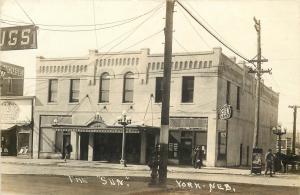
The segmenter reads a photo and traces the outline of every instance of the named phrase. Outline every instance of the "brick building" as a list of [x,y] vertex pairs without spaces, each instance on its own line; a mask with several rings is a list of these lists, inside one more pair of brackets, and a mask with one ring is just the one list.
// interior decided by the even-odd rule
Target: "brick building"
[[[88,56],[75,58],[53,58],[37,57],[37,75],[35,121],[37,125],[34,131],[34,158],[58,158],[62,156],[65,143],[70,142],[73,146],[73,152],[70,158],[86,160],[102,160],[116,162],[120,159],[122,135],[122,130],[116,121],[124,109],[132,119],[132,124],[128,126],[126,152],[128,161],[132,163],[145,163],[159,137],[162,91],[163,61],[163,54],[151,54],[149,49],[141,49],[140,51],[117,53],[100,53],[91,49]],[[215,48],[211,51],[190,53],[173,53],[172,69],[170,112],[169,163],[180,164],[191,164],[192,149],[199,144],[206,154],[204,163],[208,166],[234,166],[250,164],[253,136],[254,120],[255,80],[254,76],[248,73],[248,69],[244,64],[237,65],[235,60],[224,55],[221,48]],[[259,144],[265,151],[271,147],[275,148],[275,139],[270,128],[277,124],[279,94],[262,84]],[[218,111],[226,103],[231,105],[233,109],[233,117],[227,121],[218,119]]]

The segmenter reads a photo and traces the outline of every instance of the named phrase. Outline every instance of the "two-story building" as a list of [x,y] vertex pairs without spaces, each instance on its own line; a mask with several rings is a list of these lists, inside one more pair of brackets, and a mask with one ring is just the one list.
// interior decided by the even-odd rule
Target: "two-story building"
[[[100,53],[91,49],[88,56],[75,58],[46,58],[41,56],[37,57],[37,75],[35,121],[36,125],[34,131],[34,158],[59,158],[63,156],[65,143],[70,142],[74,148],[71,158],[75,159],[118,162],[121,156],[122,134],[122,127],[116,122],[124,109],[132,120],[132,124],[127,127],[126,138],[126,146],[127,162],[132,163],[145,163],[156,143],[158,144],[161,114],[163,64],[163,54],[151,54],[149,49],[143,49],[133,52]],[[173,53],[172,68],[170,111],[169,156],[170,163],[179,164],[192,164],[192,149],[199,145],[205,152],[205,162],[207,166],[228,166],[249,165],[251,161],[254,123],[255,86],[256,81],[253,75],[248,74],[248,68],[223,54],[221,48],[215,48],[211,51],[188,53]],[[275,148],[275,139],[270,128],[277,124],[278,103],[279,95],[264,85],[261,85],[261,103],[259,145],[265,152],[269,147]],[[226,103],[231,105],[233,109],[233,117],[227,121],[219,119],[219,109]]]

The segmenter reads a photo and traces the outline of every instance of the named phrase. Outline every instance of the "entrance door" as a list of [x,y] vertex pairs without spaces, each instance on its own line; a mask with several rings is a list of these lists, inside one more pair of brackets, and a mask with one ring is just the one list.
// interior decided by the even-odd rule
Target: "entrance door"
[[192,138],[182,138],[181,141],[180,147],[179,152],[180,150],[179,160],[179,164],[190,165],[192,164]]
[[89,137],[89,133],[80,133],[80,160],[88,160],[88,153]]

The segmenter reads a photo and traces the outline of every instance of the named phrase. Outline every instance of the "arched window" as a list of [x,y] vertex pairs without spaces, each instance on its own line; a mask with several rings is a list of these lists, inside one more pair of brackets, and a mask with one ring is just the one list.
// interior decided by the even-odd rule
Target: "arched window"
[[183,62],[181,60],[180,63],[179,69],[181,70],[183,67]]
[[84,72],[88,71],[87,70],[87,65],[85,65],[84,68]]
[[68,66],[65,66],[64,68],[64,72],[67,72],[68,68]]
[[204,61],[204,63],[203,67],[206,68],[207,68],[207,61]]
[[102,74],[100,78],[100,82],[99,97],[99,102],[102,103],[109,102],[109,93],[110,83],[109,74],[106,72]]
[[134,65],[135,63],[135,58],[132,58],[131,62],[132,64],[130,65]]
[[99,65],[101,68],[102,64],[102,59],[100,59],[99,61]]
[[54,67],[53,70],[54,68],[53,72],[56,72],[56,66],[54,66]]
[[128,72],[124,75],[123,92],[123,103],[132,103],[133,101],[134,84],[134,74],[132,72]]
[[119,61],[117,57],[116,59],[116,65],[118,65],[118,61]]
[[164,67],[164,62],[162,62],[161,64],[161,68],[163,71]]
[[110,61],[112,60],[108,59],[107,66],[110,66]]
[[175,65],[175,70],[179,69],[178,68],[178,62],[176,60]]
[[80,72],[83,72],[83,65],[81,65],[80,68]]
[[123,58],[123,65],[126,65],[126,58]]
[[136,65],[140,64],[139,63],[139,58],[136,58]]
[[49,68],[50,67],[46,66],[46,72],[49,72]]
[[184,64],[184,69],[187,69],[188,63],[186,60]]
[[104,59],[103,62],[103,66],[107,65],[106,64],[106,59]]
[[76,68],[76,72],[79,72],[79,65],[77,65]]
[[209,67],[212,67],[212,61],[209,61]]
[[50,74],[52,71],[53,67],[51,65],[50,68]]
[[57,66],[57,71],[59,74],[60,70],[60,66]]
[[73,65],[72,72],[75,72],[76,67],[74,66],[76,65]]

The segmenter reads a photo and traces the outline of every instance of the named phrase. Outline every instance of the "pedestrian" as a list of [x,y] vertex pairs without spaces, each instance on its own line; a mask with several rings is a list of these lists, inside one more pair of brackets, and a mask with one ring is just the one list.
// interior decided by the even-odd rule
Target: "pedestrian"
[[270,177],[272,177],[273,170],[274,156],[272,152],[272,149],[269,149],[265,156],[265,174],[266,176],[269,170],[270,174]]
[[202,148],[201,150],[200,146],[197,146],[195,156],[195,166],[196,170],[198,168],[200,169],[202,165],[203,153]]
[[70,157],[72,150],[72,145],[71,144],[67,142],[65,148],[65,156],[64,160],[66,163],[66,159],[70,159]]

